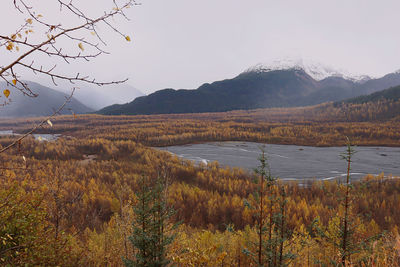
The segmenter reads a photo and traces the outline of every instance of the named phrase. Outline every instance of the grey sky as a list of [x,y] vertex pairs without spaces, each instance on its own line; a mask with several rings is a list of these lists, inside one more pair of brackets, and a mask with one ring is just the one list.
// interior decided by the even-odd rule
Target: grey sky
[[[113,54],[99,59],[82,68],[98,77],[105,79],[117,79],[126,77],[130,79],[128,83],[146,93],[165,88],[196,88],[203,83],[233,77],[249,67],[260,63],[288,57],[309,59],[356,73],[378,76],[400,69],[400,40],[398,16],[400,1],[352,0],[316,1],[254,0],[241,1],[235,0],[142,0],[141,5],[133,8],[128,12],[129,22],[121,22],[120,28],[133,38],[129,43],[109,31],[105,34],[109,40],[108,50]],[[0,13],[2,21],[12,21],[16,19],[3,8]],[[101,9],[97,3],[103,1],[84,1],[94,3],[90,8]],[[3,22],[0,30],[3,34],[6,29]]]

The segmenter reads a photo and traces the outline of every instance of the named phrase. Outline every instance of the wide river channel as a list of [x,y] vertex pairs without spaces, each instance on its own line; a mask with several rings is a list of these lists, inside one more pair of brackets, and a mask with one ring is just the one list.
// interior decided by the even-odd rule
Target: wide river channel
[[[317,179],[330,180],[346,176],[346,162],[339,156],[345,151],[346,147],[311,147],[307,146],[262,144],[249,142],[214,142],[212,143],[196,144],[158,148],[157,149],[164,150],[174,154],[182,158],[192,160],[199,164],[201,162],[206,164],[213,161],[218,161],[220,165],[234,167],[240,167],[245,169],[252,170],[259,165],[258,159],[261,153],[260,147],[264,146],[269,162],[272,175],[287,180],[298,179],[302,180],[307,179]],[[383,172],[385,176],[391,174],[398,176],[400,175],[400,147],[353,147],[356,152],[353,156],[353,161],[351,167],[352,178],[358,179],[368,174],[372,174],[376,175]]]

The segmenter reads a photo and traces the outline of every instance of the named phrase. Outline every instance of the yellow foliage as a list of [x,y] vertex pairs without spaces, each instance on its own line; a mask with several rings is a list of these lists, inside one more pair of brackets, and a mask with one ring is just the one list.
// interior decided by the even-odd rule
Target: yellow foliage
[[10,91],[7,89],[6,88],[3,92],[4,95],[8,98],[10,94]]

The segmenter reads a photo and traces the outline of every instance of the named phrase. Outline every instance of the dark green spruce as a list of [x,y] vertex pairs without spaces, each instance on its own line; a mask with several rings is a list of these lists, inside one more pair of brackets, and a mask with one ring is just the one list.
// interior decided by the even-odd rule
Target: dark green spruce
[[150,185],[150,179],[142,178],[139,192],[136,194],[137,198],[137,202],[133,209],[134,209],[135,218],[132,224],[133,232],[129,239],[134,249],[134,259],[123,259],[126,267],[157,267],[166,266],[171,262],[166,258],[167,247],[173,240],[175,236],[173,233],[178,224],[171,223],[171,218],[174,214],[174,210],[167,205],[166,194],[166,180],[159,176],[156,180],[154,185]]
[[[254,180],[257,186],[254,195],[255,202],[251,203],[246,200],[245,204],[248,208],[254,211],[254,219],[257,235],[257,242],[251,242],[243,249],[243,253],[251,257],[258,266],[266,266],[271,267],[286,266],[297,256],[283,248],[289,234],[286,228],[287,219],[286,214],[286,189],[285,185],[280,184],[277,178],[272,176],[266,154],[264,149],[261,149],[261,154],[259,158],[260,165],[255,171],[256,176]],[[267,196],[268,201],[265,200]]]

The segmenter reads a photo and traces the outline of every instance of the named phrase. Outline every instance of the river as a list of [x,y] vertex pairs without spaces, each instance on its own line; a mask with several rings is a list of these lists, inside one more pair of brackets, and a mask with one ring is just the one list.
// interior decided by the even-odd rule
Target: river
[[[42,141],[53,141],[57,140],[60,136],[60,134],[32,134],[35,140]],[[11,130],[0,130],[0,136],[19,136],[22,134],[15,133]]]
[[[287,180],[319,179],[326,180],[331,180],[346,176],[346,162],[339,156],[347,149],[344,147],[316,147],[289,145],[277,145],[269,144],[264,147],[267,154],[272,175]],[[264,146],[263,144],[248,142],[214,142],[212,143],[196,144],[158,148],[158,149],[170,152],[182,158],[192,160],[199,164],[201,162],[206,164],[213,161],[218,161],[222,166],[239,167],[246,169],[252,170],[259,165],[258,159],[261,153],[260,147]],[[372,174],[376,175],[383,172],[387,175],[392,174],[396,176],[400,175],[400,147],[353,147],[356,152],[353,156],[353,161],[351,167],[351,172],[352,178],[358,179],[368,174]]]

